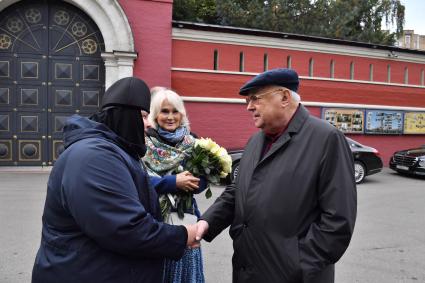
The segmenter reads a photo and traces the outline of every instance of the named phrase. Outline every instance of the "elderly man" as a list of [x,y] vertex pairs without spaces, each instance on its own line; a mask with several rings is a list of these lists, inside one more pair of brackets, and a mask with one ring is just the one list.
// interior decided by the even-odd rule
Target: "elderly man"
[[274,69],[258,75],[242,87],[239,93],[247,98],[247,110],[251,112],[255,126],[262,130],[250,138],[240,163],[240,170],[236,179],[203,215],[198,223],[197,240],[203,237],[209,242],[229,225],[234,248],[233,263],[233,282],[304,283],[334,282],[334,265],[344,253],[349,244],[353,232],[356,215],[356,189],[353,174],[353,165],[352,154],[343,134],[326,122],[312,116],[300,102],[300,98],[297,93],[299,82],[297,73],[290,69]]

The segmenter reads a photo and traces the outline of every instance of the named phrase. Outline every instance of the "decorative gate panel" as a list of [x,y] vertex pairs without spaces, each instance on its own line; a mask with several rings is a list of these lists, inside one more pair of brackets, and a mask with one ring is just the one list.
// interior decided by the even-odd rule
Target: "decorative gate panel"
[[83,12],[77,8],[62,1],[44,0],[19,2],[1,13],[0,22],[0,165],[51,165],[63,150],[62,133],[63,125],[68,117],[76,113],[86,116],[97,111],[104,92],[104,64],[100,54],[104,50],[103,39],[95,23]]

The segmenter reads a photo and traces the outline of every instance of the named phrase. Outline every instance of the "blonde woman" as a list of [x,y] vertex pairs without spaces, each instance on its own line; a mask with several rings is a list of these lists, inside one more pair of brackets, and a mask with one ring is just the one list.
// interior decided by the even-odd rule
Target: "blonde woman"
[[[195,137],[191,133],[188,119],[182,98],[172,90],[157,87],[152,93],[152,100],[150,109],[149,120],[152,127],[147,130],[147,135],[146,139],[147,151],[143,160],[151,172],[162,177],[176,174],[182,171],[183,166],[191,152],[195,142]],[[163,282],[182,283],[200,283],[205,282],[203,272],[202,257],[200,248],[187,249],[181,259],[177,261],[171,260],[167,260],[165,264],[164,277]],[[177,204],[162,210],[166,214],[174,211],[181,204],[184,208],[185,215],[196,216],[195,219],[200,216],[195,199],[190,196],[191,200],[191,205],[187,207],[186,202],[182,201],[181,195],[178,188],[169,186],[169,190],[160,192],[157,190],[167,202],[167,197]],[[189,187],[185,190],[198,193],[204,190],[207,184],[205,178],[200,177],[199,188]]]

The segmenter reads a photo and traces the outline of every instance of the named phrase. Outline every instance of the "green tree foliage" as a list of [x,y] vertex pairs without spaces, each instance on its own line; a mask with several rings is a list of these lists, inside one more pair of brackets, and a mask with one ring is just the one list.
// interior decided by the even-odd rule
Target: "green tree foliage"
[[195,22],[203,22],[207,23],[218,24],[216,5],[217,1],[213,0],[173,0],[173,19],[177,20],[181,20]]
[[[266,0],[176,0],[174,4],[173,16],[175,20],[181,20],[242,27],[309,35],[389,45],[393,44],[403,29],[405,7],[397,0]],[[382,21],[386,23],[386,27],[395,26],[396,32],[390,32],[381,28]]]

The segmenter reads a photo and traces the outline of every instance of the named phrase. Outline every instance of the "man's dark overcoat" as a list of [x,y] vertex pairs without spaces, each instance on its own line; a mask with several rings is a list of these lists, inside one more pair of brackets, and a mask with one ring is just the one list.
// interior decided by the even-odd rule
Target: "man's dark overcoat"
[[209,222],[209,230],[205,238],[209,242],[229,225],[234,248],[233,263],[233,282],[255,283],[259,282],[276,283],[327,283],[334,282],[334,264],[343,254],[348,246],[353,232],[356,215],[356,188],[353,173],[353,160],[351,152],[343,134],[328,123],[310,115],[301,104],[287,129],[261,159],[261,154],[265,137],[263,132],[256,133],[248,143],[240,163],[239,174],[234,183],[230,185],[201,218]]

